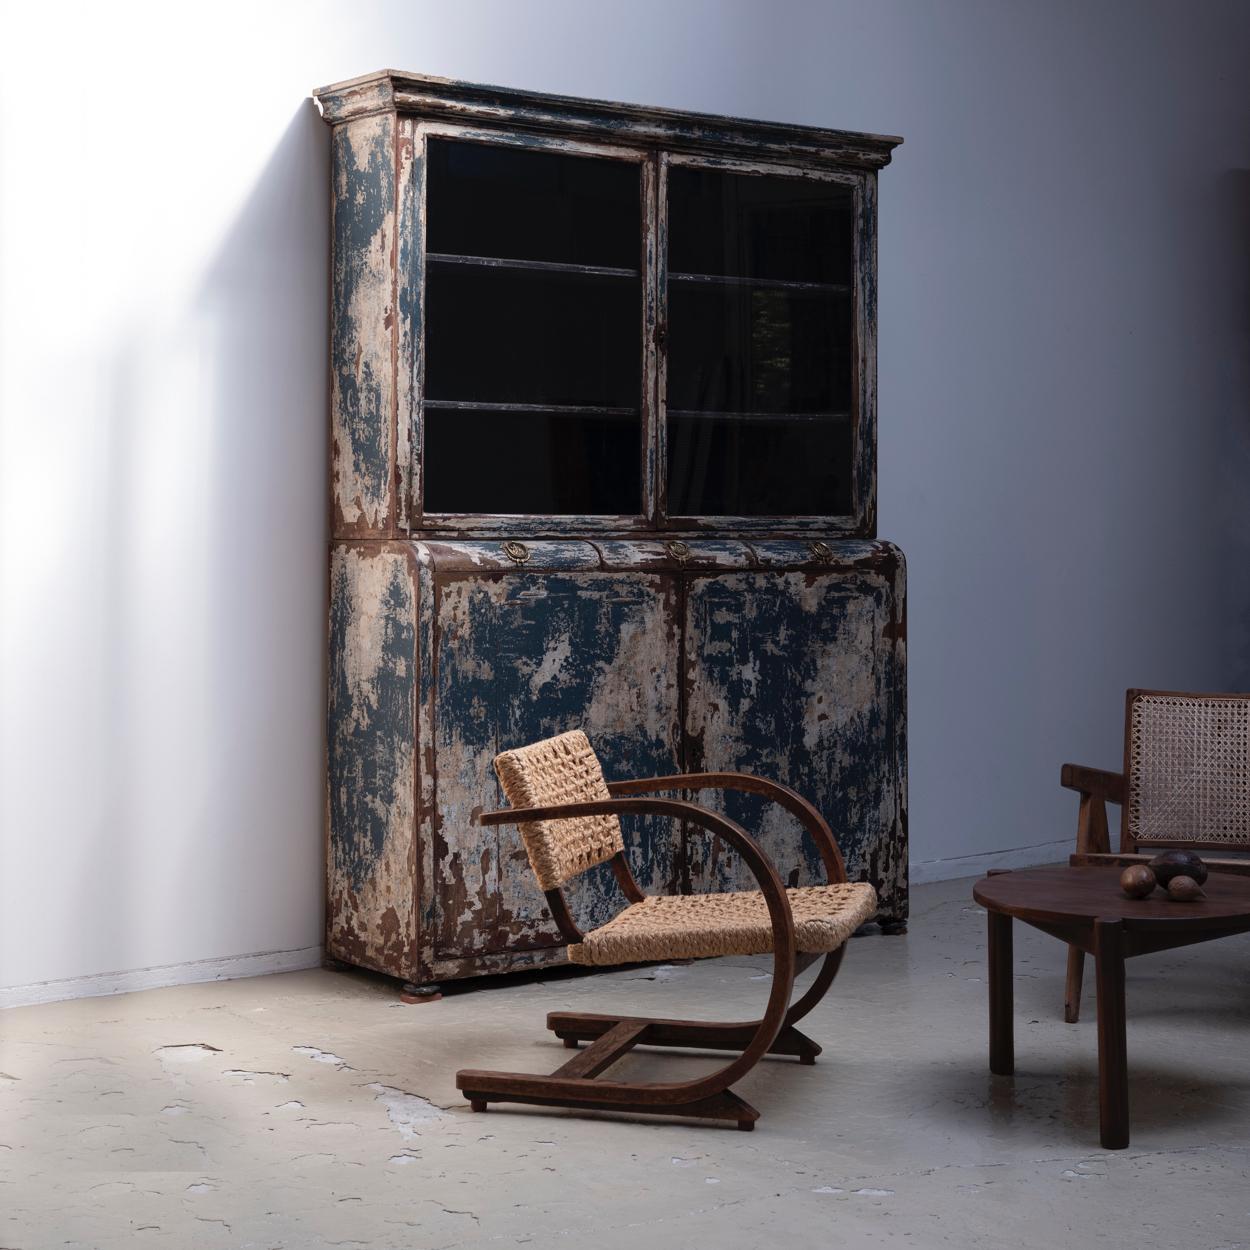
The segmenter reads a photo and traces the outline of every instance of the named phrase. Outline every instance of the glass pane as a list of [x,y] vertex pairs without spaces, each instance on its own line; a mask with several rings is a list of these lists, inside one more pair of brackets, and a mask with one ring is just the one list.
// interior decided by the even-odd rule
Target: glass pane
[[716,417],[702,414],[670,415],[668,425],[669,488],[668,512],[678,516],[824,516],[849,514],[852,509],[851,474],[853,448],[850,418]]
[[428,174],[426,244],[427,252],[496,257],[638,269],[640,262],[640,169],[635,162],[588,158],[502,146],[430,138],[428,145]]
[[641,383],[640,287],[638,279],[438,263],[432,259],[427,266],[425,394],[430,399],[534,404],[585,405],[639,408]]
[[641,172],[639,163],[431,138],[428,145],[424,387],[425,512],[638,515],[641,511]]
[[836,183],[678,167],[669,171],[667,320],[668,508],[669,515],[807,516],[844,515],[853,511],[854,409],[854,201],[852,188]]
[[853,280],[854,198],[848,185],[803,179],[766,177],[679,166],[669,169],[668,259],[670,271],[843,284]]
[[669,281],[668,402],[670,409],[778,412],[847,412],[851,405],[852,376],[850,350],[836,350],[837,343],[849,346],[852,340],[851,300],[837,293],[752,286]]
[[639,428],[636,417],[574,415],[546,412],[493,411],[428,408],[425,415],[426,512],[502,513],[583,515],[598,514],[632,515],[639,512],[641,485]]

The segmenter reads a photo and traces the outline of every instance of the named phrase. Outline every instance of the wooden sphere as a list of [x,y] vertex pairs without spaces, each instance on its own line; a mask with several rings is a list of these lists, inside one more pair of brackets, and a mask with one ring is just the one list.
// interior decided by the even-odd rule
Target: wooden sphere
[[1149,866],[1142,864],[1126,867],[1120,875],[1119,882],[1122,890],[1128,897],[1136,899],[1145,898],[1153,891],[1157,883],[1155,875]]
[[1187,876],[1200,885],[1207,879],[1208,871],[1206,864],[1195,852],[1182,849],[1176,849],[1163,852],[1152,859],[1150,865],[1159,884],[1166,888],[1171,880],[1177,876]]
[[1184,902],[1191,901],[1204,897],[1204,892],[1200,883],[1193,878],[1185,875],[1176,875],[1170,880],[1167,887],[1167,891],[1170,899]]

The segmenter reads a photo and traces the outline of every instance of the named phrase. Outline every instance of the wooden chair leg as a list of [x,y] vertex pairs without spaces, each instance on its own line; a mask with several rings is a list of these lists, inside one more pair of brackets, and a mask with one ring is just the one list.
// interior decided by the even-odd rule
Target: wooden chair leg
[[[622,1113],[679,1116],[735,1122],[739,1130],[750,1131],[760,1114],[729,1088],[773,1049],[798,1055],[801,1062],[812,1062],[819,1048],[788,1023],[796,962],[792,934],[775,929],[773,980],[765,1014],[757,1021],[727,1025],[707,1022],[551,1012],[547,1024],[574,1053],[561,1068],[548,1075],[482,1070],[460,1070],[455,1082],[474,1111],[483,1111],[491,1103],[514,1103]],[[601,1074],[637,1045],[690,1046],[741,1051],[718,1071],[686,1081],[657,1083],[626,1082],[603,1078]],[[585,1050],[576,1046],[582,1040],[591,1041]]]
[[[737,1051],[744,1050],[759,1029],[760,1021],[725,1023],[653,1018],[625,1017],[593,1013],[553,1012],[548,1014],[547,1027],[570,1049],[577,1049],[581,1042],[592,1042],[605,1036],[616,1024],[630,1022],[647,1026],[645,1039],[639,1044],[662,1047]],[[784,1025],[766,1052],[770,1055],[797,1057],[802,1064],[812,1065],[822,1049],[819,1044],[792,1026]]]
[[1077,1023],[1079,1019],[1085,952],[1075,945],[1070,945],[1068,951],[1064,1017],[1067,1023]]
[[[685,1020],[648,1018],[649,1026],[644,1044],[664,1047],[718,1050],[744,1050],[761,1025],[763,1020],[733,1022],[698,1022]],[[828,991],[841,965],[846,949],[844,945],[824,956],[823,963],[812,984],[788,1009],[781,1028],[766,1054],[797,1057],[802,1065],[812,1065],[822,1050],[820,1045],[793,1026],[816,1006]],[[604,1014],[573,1012],[551,1012],[547,1018],[547,1027],[559,1037],[567,1048],[574,1049],[581,1043],[599,1038],[625,1017]],[[795,963],[796,973],[820,956],[800,956]]]
[[[1076,850],[1078,854],[1109,853],[1110,847],[1105,798],[1101,793],[1082,793],[1078,815]],[[1084,962],[1084,952],[1075,946],[1069,946],[1065,992],[1064,1018],[1067,1023],[1077,1023],[1079,1019]]]
[[761,1113],[731,1090],[727,1089],[690,1101],[661,1101],[643,1095],[658,1087],[642,1085],[607,1084],[591,1080],[557,1083],[554,1075],[546,1078],[522,1074],[465,1071],[457,1075],[475,1083],[472,1092],[461,1085],[473,1111],[485,1111],[489,1103],[495,1102],[613,1113],[676,1116],[733,1123],[741,1131],[752,1131]]
[[[766,1054],[796,1056],[801,1064],[813,1065],[822,1048],[794,1026],[824,998],[840,967],[847,946],[828,953],[811,986],[792,1004],[788,1004],[795,974],[811,960],[797,955],[791,963],[774,962],[774,984],[766,1014],[758,1020],[725,1023],[572,1012],[549,1012],[546,1025],[576,1055],[550,1076],[465,1069],[457,1074],[457,1085],[475,1111],[484,1111],[491,1101],[616,1112],[670,1115],[735,1122],[739,1130],[750,1131],[760,1114],[728,1087]],[[636,1045],[744,1052],[719,1072],[694,1081],[657,1085],[606,1081],[596,1078]]]
[[[635,1114],[653,1114],[735,1122],[740,1130],[750,1131],[760,1113],[731,1090],[728,1086],[758,1061],[765,1040],[772,1041],[784,1003],[778,1001],[776,1013],[746,1034],[744,1053],[719,1072],[693,1081],[651,1084],[596,1079],[637,1044],[696,1045],[701,1043],[673,1041],[685,1029],[716,1029],[724,1027],[697,1022],[552,1013],[557,1018],[552,1026],[566,1043],[590,1039],[590,1044],[549,1075],[463,1069],[457,1075],[457,1085],[474,1111],[485,1111],[489,1103],[503,1102]],[[739,1049],[718,1036],[707,1046],[719,1041],[723,1048]]]

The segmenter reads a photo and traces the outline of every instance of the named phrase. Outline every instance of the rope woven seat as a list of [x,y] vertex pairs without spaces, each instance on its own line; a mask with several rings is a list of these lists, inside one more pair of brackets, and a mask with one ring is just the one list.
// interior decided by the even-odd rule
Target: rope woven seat
[[[735,892],[731,893],[650,897],[630,906],[606,924],[586,934],[583,942],[567,947],[571,963],[604,966],[624,963],[772,953],[773,929],[763,897],[759,892]],[[846,883],[790,889],[785,892],[794,918],[797,950],[804,954],[828,953],[840,947],[860,926],[875,917],[878,902],[874,888],[869,883]]]
[[[608,783],[586,734],[577,730],[498,754],[494,766],[511,808],[480,815],[482,825],[516,824],[571,962],[599,967],[648,961],[772,953],[773,971],[766,1011],[760,1019],[727,1023],[558,1012],[548,1014],[547,1026],[571,1049],[590,1044],[550,1075],[473,1070],[459,1071],[456,1083],[476,1112],[501,1102],[736,1121],[739,1129],[751,1129],[759,1113],[728,1088],[767,1054],[793,1056],[811,1065],[822,1048],[794,1027],[823,997],[838,971],[849,937],[876,913],[877,899],[871,884],[848,881],[844,862],[825,820],[806,799],[779,783],[738,773],[689,773]],[[631,873],[626,857],[620,814],[666,816],[683,823],[689,837],[712,833],[738,853],[761,887],[756,891],[660,897],[646,897]],[[774,865],[749,833],[721,814],[683,799],[647,797],[660,793],[688,794],[710,789],[751,792],[787,810],[817,846],[829,883],[786,889]],[[642,1084],[599,1077],[637,1044],[735,1051],[739,1054],[718,1071],[684,1081]],[[610,922],[583,934],[561,889],[572,877],[608,862],[626,902]],[[791,1004],[795,975],[815,959],[823,959],[811,986]]]

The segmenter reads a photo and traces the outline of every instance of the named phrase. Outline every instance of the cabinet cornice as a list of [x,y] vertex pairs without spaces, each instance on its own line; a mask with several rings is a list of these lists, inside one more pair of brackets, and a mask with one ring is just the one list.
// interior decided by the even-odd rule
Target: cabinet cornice
[[556,95],[386,70],[317,89],[313,93],[327,123],[335,124],[378,113],[391,112],[428,119],[518,130],[559,133],[567,137],[592,138],[623,145],[674,150],[714,151],[765,161],[787,160],[813,164],[876,170],[887,165],[900,137],[746,119]]

